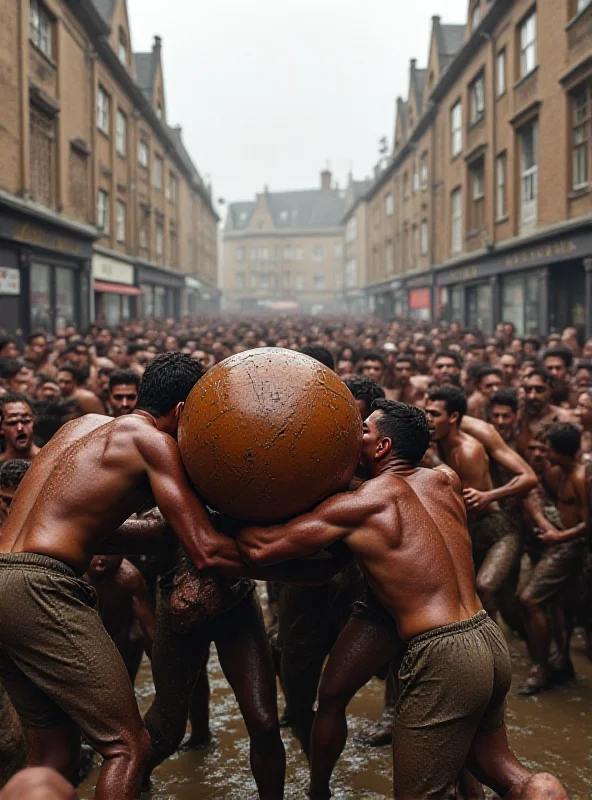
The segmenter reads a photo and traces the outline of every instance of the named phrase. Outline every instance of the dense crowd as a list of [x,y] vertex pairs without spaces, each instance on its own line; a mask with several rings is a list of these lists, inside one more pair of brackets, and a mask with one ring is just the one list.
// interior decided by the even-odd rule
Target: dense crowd
[[[575,677],[570,657],[570,639],[576,626],[583,627],[592,659],[592,567],[588,534],[592,481],[592,340],[583,341],[574,327],[548,336],[519,336],[511,322],[498,325],[493,336],[465,330],[457,323],[436,326],[400,321],[300,318],[218,318],[200,320],[131,322],[114,329],[96,326],[83,333],[71,325],[52,336],[39,329],[25,338],[0,334],[0,525],[6,521],[16,491],[31,463],[66,422],[94,413],[118,418],[135,411],[143,374],[159,355],[181,351],[207,370],[232,355],[263,346],[296,349],[332,368],[351,390],[364,419],[371,414],[374,402],[386,398],[425,410],[432,443],[421,464],[427,466],[449,465],[461,480],[480,598],[491,620],[501,619],[526,642],[533,665],[519,693],[534,694]],[[97,590],[104,623],[134,681],[144,650],[153,661],[157,699],[146,720],[154,748],[149,772],[178,747],[190,717],[193,744],[208,741],[207,653],[213,640],[230,674],[232,660],[248,658],[244,644],[228,649],[223,642],[240,627],[257,637],[258,599],[249,581],[242,581],[237,612],[202,627],[189,644],[162,634],[171,619],[170,599],[162,585],[183,582],[184,568],[163,556],[95,556],[84,578]],[[322,706],[323,664],[365,589],[359,568],[351,564],[321,587],[266,585],[272,622],[269,634],[286,704],[285,720],[309,755],[317,696]],[[251,735],[252,753],[273,752],[275,744],[261,716],[249,709],[252,687],[242,687],[238,676],[231,681]],[[378,746],[391,742],[395,690],[387,665],[377,672],[386,678],[384,715],[363,737],[363,745]],[[183,660],[190,672],[167,682],[161,676]],[[14,716],[6,696],[3,700],[4,741]],[[349,693],[329,697],[345,713]],[[465,797],[480,797],[467,772]],[[18,756],[0,777],[4,783],[19,762]],[[261,769],[253,768],[263,797]],[[156,509],[138,518],[160,517]]]

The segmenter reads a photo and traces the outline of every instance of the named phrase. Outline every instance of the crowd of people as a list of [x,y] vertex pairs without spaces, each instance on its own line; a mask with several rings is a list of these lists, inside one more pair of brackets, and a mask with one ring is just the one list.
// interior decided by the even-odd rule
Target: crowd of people
[[[71,325],[52,336],[39,329],[26,338],[0,334],[0,631],[1,731],[0,786],[25,764],[55,768],[75,786],[80,774],[80,732],[105,761],[95,797],[136,797],[156,766],[177,750],[191,722],[190,747],[209,742],[208,654],[212,641],[238,702],[251,740],[251,766],[261,799],[283,797],[285,758],[278,725],[289,725],[311,763],[311,800],[328,799],[331,774],[348,737],[344,711],[352,696],[375,674],[385,680],[385,713],[360,739],[363,746],[395,745],[395,797],[450,797],[450,765],[460,761],[453,787],[461,798],[483,798],[481,781],[508,798],[565,797],[550,777],[532,778],[512,755],[503,731],[503,706],[510,679],[507,651],[495,622],[500,619],[526,642],[533,666],[518,692],[529,696],[575,678],[569,646],[575,626],[583,627],[592,659],[592,564],[588,537],[592,473],[592,340],[583,342],[574,328],[546,336],[518,336],[512,323],[499,324],[491,337],[459,326],[343,319],[223,317],[203,320],[129,322],[113,330],[95,325],[83,333]],[[366,425],[359,476],[366,483],[331,508],[319,507],[318,518],[285,526],[284,551],[267,554],[266,532],[253,528],[238,540],[220,536],[203,549],[204,529],[225,524],[207,513],[189,487],[175,442],[180,404],[203,373],[232,354],[261,347],[296,349],[333,369],[351,390]],[[491,654],[492,685],[456,704],[474,703],[473,724],[443,726],[436,698],[423,698],[431,710],[413,708],[411,684],[429,659],[438,659],[447,673],[444,690],[454,698],[462,677],[440,632],[450,628],[465,649]],[[448,547],[434,557],[442,585],[410,578],[395,590],[388,583],[401,564],[373,552],[391,532],[383,532],[389,492],[399,496],[398,516],[414,518],[413,536],[444,536]],[[156,698],[143,723],[131,689],[144,653],[151,659]],[[441,728],[441,756],[428,765],[419,731],[426,724]],[[302,566],[298,560],[339,540],[344,538],[348,552]],[[64,649],[63,618],[74,626],[72,658],[52,667],[55,651]],[[255,578],[267,581],[268,631],[264,624]],[[32,632],[42,626],[43,643],[22,643],[22,629]],[[285,715],[278,721],[276,674],[285,700]],[[63,608],[45,601],[55,591],[71,598]],[[453,607],[459,595],[465,615],[442,611]],[[116,436],[109,434],[108,417],[119,419]],[[86,615],[97,599],[100,621]],[[438,518],[440,529],[425,534]],[[471,547],[463,547],[466,526]]]

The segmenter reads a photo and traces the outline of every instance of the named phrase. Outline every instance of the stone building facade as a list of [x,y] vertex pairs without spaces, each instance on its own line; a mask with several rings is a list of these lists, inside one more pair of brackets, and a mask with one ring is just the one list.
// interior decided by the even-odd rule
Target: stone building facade
[[217,297],[216,215],[209,188],[204,184],[183,145],[180,128],[168,127],[159,37],[149,53],[132,54],[126,0],[6,0],[0,10],[0,224],[0,316],[2,327],[26,331],[43,326],[52,333],[71,321],[84,328],[92,318],[110,324],[142,316],[177,317],[192,305],[197,307],[205,294]]
[[367,291],[372,307],[386,316],[401,312],[420,318],[440,317],[490,332],[498,321],[512,321],[521,334],[573,325],[592,335],[592,7],[589,0],[469,0],[466,26],[446,25],[434,16],[425,70],[411,61],[408,98],[398,100],[393,154],[368,193],[370,269]]
[[345,211],[344,193],[332,185],[332,174],[326,170],[321,173],[321,186],[317,189],[276,193],[265,189],[254,201],[230,203],[223,235],[222,289],[226,308],[230,310],[255,311],[300,311],[304,313],[337,312],[343,310],[343,219]]

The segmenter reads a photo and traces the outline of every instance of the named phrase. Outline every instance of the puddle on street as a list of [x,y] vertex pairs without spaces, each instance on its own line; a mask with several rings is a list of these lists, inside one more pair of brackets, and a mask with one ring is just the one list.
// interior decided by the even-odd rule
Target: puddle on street
[[[563,781],[572,800],[589,800],[592,796],[592,664],[585,658],[581,637],[575,637],[572,649],[578,681],[535,698],[524,698],[516,696],[516,688],[526,673],[528,664],[523,644],[514,639],[510,640],[514,669],[513,686],[509,700],[508,725],[511,744],[518,756],[531,770],[552,772]],[[154,800],[249,800],[258,796],[250,773],[248,738],[235,699],[223,676],[213,648],[209,668],[212,695],[210,705],[213,743],[203,751],[178,753],[154,771],[152,792],[142,796]],[[389,747],[374,749],[363,748],[353,743],[353,735],[379,716],[382,706],[383,683],[375,679],[353,699],[348,712],[349,735],[347,747],[336,769],[333,784],[335,800],[381,800],[392,797],[392,767]],[[286,799],[305,798],[308,775],[307,764],[289,730],[282,732],[287,755]],[[149,664],[144,662],[137,683],[138,701],[143,715],[152,701],[153,688]],[[81,800],[91,800],[97,775],[95,769],[80,789]]]

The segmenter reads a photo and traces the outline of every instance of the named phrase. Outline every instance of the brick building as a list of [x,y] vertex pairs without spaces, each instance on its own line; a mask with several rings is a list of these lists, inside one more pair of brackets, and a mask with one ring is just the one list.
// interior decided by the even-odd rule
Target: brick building
[[426,69],[411,61],[407,99],[398,99],[393,155],[367,194],[370,268],[367,290],[371,305],[382,314],[407,313],[420,318],[441,317],[490,332],[499,320],[512,321],[521,334],[573,325],[592,335],[592,3],[587,0],[469,0],[466,26],[444,25],[438,17],[433,18]]
[[317,189],[277,193],[270,192],[267,188],[252,201],[230,204],[223,236],[222,290],[228,310],[299,310],[308,313],[340,311],[343,307],[343,220],[345,209],[344,193],[332,185],[332,174],[326,170],[321,173],[321,186]]
[[132,54],[126,0],[6,0],[0,10],[0,232],[0,316],[2,328],[28,330],[41,326],[53,332],[72,320],[83,328],[93,318],[112,324],[139,316],[178,316],[187,309],[195,310],[206,295],[216,298],[216,228],[218,219],[212,204],[210,189],[204,184],[183,145],[180,128],[168,127],[159,37],[155,37],[151,53]]

